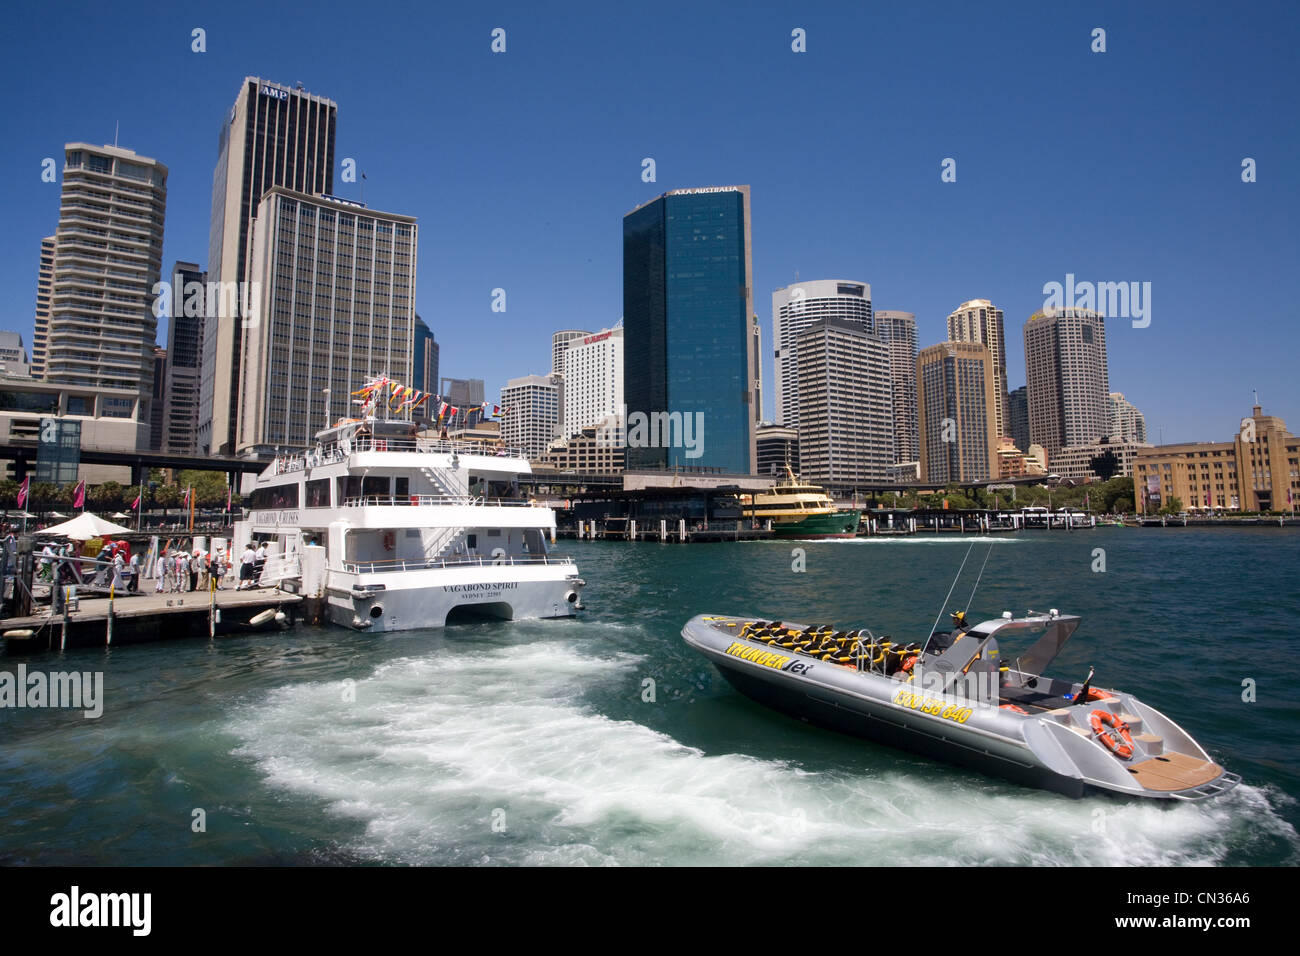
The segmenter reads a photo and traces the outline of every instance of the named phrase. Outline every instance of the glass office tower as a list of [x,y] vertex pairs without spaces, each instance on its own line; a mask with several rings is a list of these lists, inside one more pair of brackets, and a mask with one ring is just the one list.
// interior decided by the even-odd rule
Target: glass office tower
[[[628,468],[709,467],[749,475],[756,469],[755,425],[760,411],[756,399],[759,373],[751,345],[752,287],[749,186],[672,190],[624,216],[624,379]],[[638,434],[637,413],[647,418],[650,426]]]

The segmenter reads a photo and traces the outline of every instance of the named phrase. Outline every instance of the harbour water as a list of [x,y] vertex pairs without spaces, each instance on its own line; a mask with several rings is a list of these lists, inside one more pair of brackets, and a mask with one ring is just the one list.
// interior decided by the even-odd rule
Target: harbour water
[[1177,720],[1244,783],[1219,801],[1165,807],[1095,798],[1078,801],[1027,789],[802,724],[743,699],[679,639],[681,625],[693,614],[711,611],[870,626],[876,633],[923,637],[972,541],[955,536],[823,542],[760,542],[686,546],[562,541],[588,582],[579,620],[472,624],[436,631],[373,635],[329,628],[42,655],[23,659],[29,670],[104,672],[104,713],[96,720],[70,710],[0,709],[0,864],[741,864],[1296,865],[1300,862],[1300,662],[1293,652],[1300,619],[1300,535],[1280,529],[1100,529],[1074,532],[1033,532],[977,540],[949,606],[963,607],[987,554],[971,617],[1056,608],[1083,615],[1083,626],[1051,671],[1080,678],[1095,665],[1097,686],[1128,689]]

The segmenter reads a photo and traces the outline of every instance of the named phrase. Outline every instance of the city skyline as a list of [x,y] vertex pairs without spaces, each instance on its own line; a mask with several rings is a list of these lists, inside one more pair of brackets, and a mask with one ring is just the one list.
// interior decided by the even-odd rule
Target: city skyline
[[[753,187],[754,300],[804,277],[850,275],[872,285],[875,306],[915,313],[920,348],[944,340],[944,320],[954,303],[989,297],[1016,328],[1042,307],[1049,282],[1152,282],[1153,304],[1148,327],[1110,320],[1110,382],[1145,412],[1152,439],[1199,441],[1231,427],[1256,388],[1265,407],[1285,416],[1298,402],[1297,387],[1273,356],[1295,351],[1297,330],[1272,318],[1286,313],[1281,278],[1297,258],[1296,195],[1279,165],[1298,140],[1285,118],[1295,81],[1284,60],[1298,20],[1288,7],[1248,22],[1226,16],[1213,22],[1104,5],[1086,14],[1039,10],[1013,21],[955,8],[942,19],[911,11],[756,12],[726,22],[705,18],[684,31],[661,25],[674,17],[595,16],[558,23],[525,8],[501,11],[491,23],[460,11],[396,39],[377,21],[357,24],[408,51],[437,37],[446,61],[401,85],[313,55],[330,19],[302,26],[305,42],[291,50],[254,31],[229,31],[244,4],[206,28],[207,51],[192,52],[191,24],[171,18],[143,23],[95,7],[56,25],[20,10],[10,70],[21,78],[53,51],[71,52],[52,107],[21,81],[8,92],[15,133],[3,158],[4,198],[15,227],[5,233],[3,326],[31,341],[40,242],[56,221],[58,184],[41,181],[42,161],[73,141],[118,142],[170,169],[164,261],[205,262],[217,133],[244,75],[260,76],[328,98],[339,105],[334,192],[380,209],[398,209],[426,223],[417,307],[437,337],[448,371],[493,382],[546,368],[546,341],[556,328],[608,328],[621,314],[620,217],[672,188],[742,181]],[[757,152],[732,132],[736,110],[742,127],[817,124],[848,107],[873,118],[870,132],[850,133],[831,155],[810,156],[795,143]],[[994,65],[974,83],[918,69],[915,52],[954,56],[978,26]],[[706,101],[686,79],[660,67],[668,39],[674,56],[708,55],[740,80],[720,79]],[[1222,374],[1222,298],[1250,324],[1236,372]],[[114,39],[144,34],[150,62],[107,64]],[[1092,149],[1073,151],[1045,147],[1060,129],[1087,130]],[[1009,390],[1025,383],[1021,342],[1007,342]],[[948,239],[955,218],[981,219],[979,243]],[[875,63],[868,75],[847,36],[870,35]],[[1177,51],[1213,43],[1213,66],[1195,65]],[[507,53],[491,54],[489,32],[499,21],[509,34]],[[654,123],[605,108],[621,101],[638,101]],[[1107,52],[1092,53],[1089,36],[1096,25],[1108,29]],[[905,134],[905,147],[885,153],[863,147]],[[790,30],[806,29],[808,53],[791,52]],[[1243,158],[1258,161],[1258,183],[1241,182]],[[461,74],[481,80],[468,95],[451,94]],[[368,177],[339,181],[345,157]],[[941,182],[941,162],[955,157],[956,182]],[[490,309],[497,287],[510,296],[505,313]],[[421,119],[389,132],[418,103]],[[655,182],[643,182],[645,157],[655,159]],[[772,381],[771,347],[766,347],[762,377]],[[575,53],[569,66],[556,61],[557,48]],[[593,73],[609,82],[573,86]],[[774,419],[770,389],[761,416]],[[1263,362],[1250,353],[1267,339]]]

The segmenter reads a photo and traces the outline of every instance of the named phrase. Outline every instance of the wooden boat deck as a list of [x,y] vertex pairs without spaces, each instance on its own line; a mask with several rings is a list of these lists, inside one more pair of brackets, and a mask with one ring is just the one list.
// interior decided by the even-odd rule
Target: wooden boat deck
[[1224,772],[1222,767],[1214,763],[1176,752],[1171,752],[1137,763],[1128,769],[1145,789],[1156,791],[1177,791],[1197,787],[1214,781]]

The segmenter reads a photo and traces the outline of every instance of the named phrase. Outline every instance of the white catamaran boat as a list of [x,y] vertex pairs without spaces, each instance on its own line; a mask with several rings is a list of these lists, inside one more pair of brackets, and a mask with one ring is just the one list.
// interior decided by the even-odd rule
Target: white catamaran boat
[[522,497],[517,480],[531,471],[528,459],[494,443],[438,440],[417,432],[414,422],[364,415],[319,432],[316,447],[303,453],[276,459],[257,479],[244,520],[235,524],[232,550],[236,556],[248,541],[270,541],[277,578],[291,579],[318,574],[322,555],[311,546],[323,547],[323,588],[326,616],[336,624],[375,631],[441,627],[462,614],[507,619],[569,617],[581,609],[580,590],[584,584],[572,559],[548,553],[547,538],[555,528],[554,511]]

